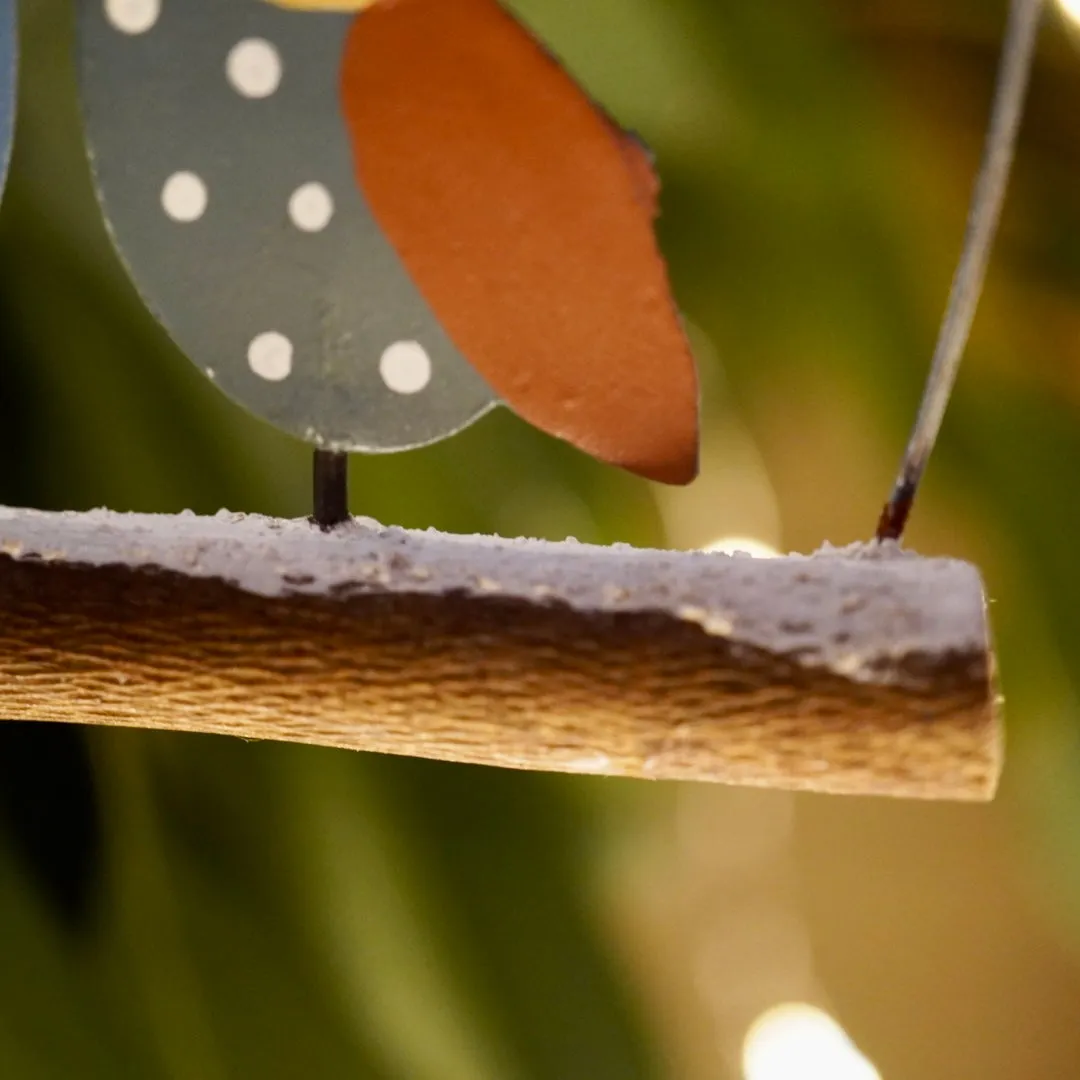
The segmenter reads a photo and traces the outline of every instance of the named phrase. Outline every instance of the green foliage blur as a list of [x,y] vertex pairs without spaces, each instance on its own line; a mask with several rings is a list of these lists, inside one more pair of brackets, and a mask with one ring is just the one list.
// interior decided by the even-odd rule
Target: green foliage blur
[[[693,973],[665,965],[660,939],[625,932],[635,882],[662,887],[653,845],[671,838],[677,786],[531,775],[215,738],[0,724],[0,1077],[26,1080],[370,1077],[382,1080],[612,1080],[740,1076],[735,1043],[695,1072],[702,1041],[655,1002],[692,991]],[[699,352],[705,390],[703,478],[686,493],[668,493],[599,465],[500,411],[430,450],[351,462],[353,511],[405,526],[682,547],[740,534],[799,551],[870,536],[909,430],[956,258],[987,113],[1005,4],[988,0],[770,0],[520,0],[513,4],[605,105],[655,149],[664,186],[660,237]],[[1054,1009],[1080,1005],[1080,571],[1075,558],[1080,512],[1072,487],[1080,453],[1080,51],[1062,16],[1048,17],[1009,203],[960,386],[908,538],[912,548],[974,559],[988,578],[1010,722],[1010,767],[998,806],[969,811],[799,798],[793,852],[822,979],[887,1078],[1071,1076],[1080,1046]],[[215,512],[219,507],[295,517],[309,512],[309,452],[227,402],[175,349],[142,307],[110,247],[91,190],[80,134],[68,3],[24,0],[21,97],[15,159],[0,215],[0,503],[48,508]],[[949,897],[904,888],[965,867]],[[965,932],[1008,895],[1006,929]],[[926,971],[903,966],[933,949]],[[761,796],[761,813],[789,796]],[[931,1023],[948,1016],[952,1041]]]

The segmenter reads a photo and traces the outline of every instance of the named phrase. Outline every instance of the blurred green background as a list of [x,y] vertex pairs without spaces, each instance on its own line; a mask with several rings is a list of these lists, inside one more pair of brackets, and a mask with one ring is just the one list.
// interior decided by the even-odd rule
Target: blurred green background
[[[1080,1066],[1080,499],[1080,42],[1062,8],[1050,4],[1011,193],[961,382],[908,536],[912,548],[974,559],[988,580],[1008,709],[1010,757],[1000,800],[988,807],[955,807],[515,773],[213,738],[0,723],[0,1078],[376,1078],[380,1080],[759,1080],[1075,1076]],[[352,462],[353,510],[400,525],[693,548],[739,537],[787,551],[869,537],[909,430],[953,270],[988,111],[1005,4],[988,0],[520,0],[515,5],[597,96],[656,149],[664,186],[661,238],[701,362],[705,389],[703,476],[689,490],[663,490],[601,466],[500,413],[430,450]],[[141,307],[110,249],[92,195],[79,132],[67,2],[24,0],[22,93],[15,159],[0,218],[0,503],[45,507],[308,513],[309,452],[234,408],[180,356]]]

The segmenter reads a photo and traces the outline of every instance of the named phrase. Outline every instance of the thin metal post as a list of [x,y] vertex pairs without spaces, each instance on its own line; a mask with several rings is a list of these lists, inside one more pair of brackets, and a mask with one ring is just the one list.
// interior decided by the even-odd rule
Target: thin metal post
[[328,530],[349,519],[347,473],[348,455],[343,452],[315,449],[313,459],[313,499],[314,509],[312,521],[324,530]]

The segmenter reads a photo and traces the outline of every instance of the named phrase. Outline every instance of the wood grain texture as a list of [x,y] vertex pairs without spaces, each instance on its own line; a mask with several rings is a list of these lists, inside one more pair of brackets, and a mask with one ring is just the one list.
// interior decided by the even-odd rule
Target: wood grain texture
[[981,579],[973,566],[954,560],[923,559],[892,547],[860,547],[773,559],[415,533],[358,519],[326,535],[306,523],[222,514],[215,517],[47,513],[0,508],[0,717],[122,725],[284,740],[519,768],[714,781],[832,792],[961,799],[989,799],[1001,768],[1001,734]]

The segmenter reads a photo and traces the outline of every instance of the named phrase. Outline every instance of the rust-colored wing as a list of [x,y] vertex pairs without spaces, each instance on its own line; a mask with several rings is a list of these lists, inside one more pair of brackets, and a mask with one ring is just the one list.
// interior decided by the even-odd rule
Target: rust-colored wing
[[686,484],[696,475],[698,452],[698,387],[694,362],[678,315],[653,231],[657,184],[648,156],[632,137],[618,130],[529,32],[494,0],[383,0],[357,16],[348,36],[342,72],[342,103],[361,187],[371,211],[450,337],[501,398],[526,420],[598,458],[658,481]]

